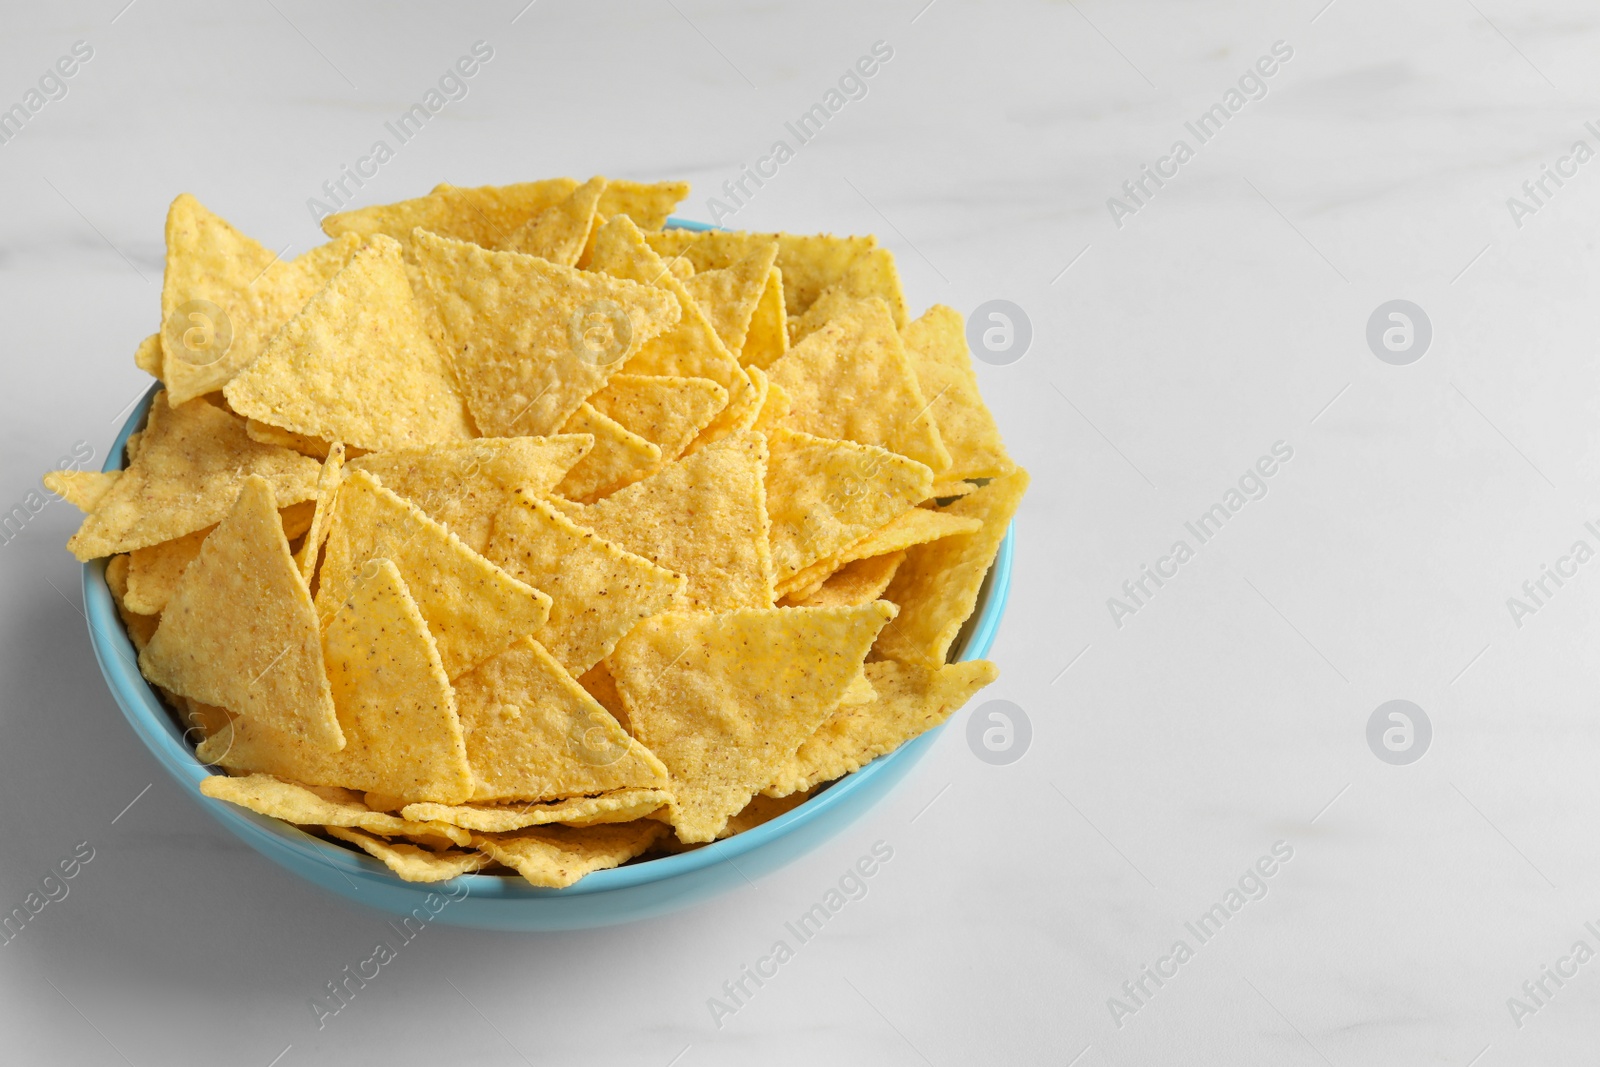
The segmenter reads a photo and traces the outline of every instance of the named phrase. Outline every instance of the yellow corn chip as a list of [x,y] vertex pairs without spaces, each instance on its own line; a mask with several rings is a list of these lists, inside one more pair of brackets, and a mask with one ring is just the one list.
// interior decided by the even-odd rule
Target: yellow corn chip
[[641,854],[666,832],[665,824],[647,819],[632,822],[576,828],[557,825],[535,827],[495,836],[473,835],[473,844],[496,861],[517,871],[526,880],[535,886],[557,888],[569,886],[593,871],[616,867]]
[[683,285],[709,320],[729,352],[745,364],[742,353],[753,315],[766,289],[777,253],[775,240],[726,268],[697,272]]
[[596,176],[577,188],[568,197],[531,218],[509,236],[505,242],[496,246],[500,250],[532,255],[560,265],[573,266],[584,249],[594,223],[596,207],[606,186],[606,179]]
[[161,334],[157,333],[145,338],[136,349],[134,360],[137,367],[154,377],[160,379],[163,369],[163,354]]
[[680,282],[687,283],[694,275],[694,268],[688,261],[680,257],[671,259],[666,261],[666,267]]
[[136,653],[142,652],[159,625],[159,616],[141,614],[128,610],[125,601],[127,585],[128,555],[117,555],[107,561],[105,574],[106,580],[121,619]]
[[830,576],[816,589],[805,596],[789,596],[779,603],[785,606],[849,606],[867,603],[882,597],[906,555],[905,549],[897,552],[857,560],[842,567]]
[[685,577],[684,607],[694,610],[715,611],[772,604],[769,528],[763,480],[767,449],[764,436],[746,432],[700,450],[591,505],[562,507],[569,518],[621,547]]
[[263,774],[234,778],[215,775],[202,779],[200,793],[300,826],[325,826],[357,827],[378,835],[429,834],[447,838],[459,845],[468,846],[470,838],[461,828],[448,823],[425,820],[410,821],[368,809],[359,793],[336,787],[310,787]]
[[402,260],[399,243],[377,235],[266,345],[262,355],[225,386],[224,394],[234,410],[248,417],[301,434],[373,450],[449,442],[474,436],[448,360],[425,330]]
[[561,266],[513,252],[493,252],[462,242],[421,232],[414,245],[424,286],[439,314],[477,428],[488,437],[552,433],[629,358],[677,321],[678,309],[664,290]]
[[667,609],[685,585],[684,578],[601,538],[590,530],[577,525],[545,501],[521,494],[498,514],[486,556],[511,575],[551,596],[549,621],[533,636],[574,677],[582,675],[608,655],[622,636],[642,619]]
[[514,501],[518,489],[536,495],[548,494],[593,447],[592,439],[576,433],[547,437],[482,438],[457,445],[414,450],[398,450],[368,455],[352,461],[351,468],[365,470],[377,477],[386,488],[411,501],[431,517],[447,527],[475,552],[482,553],[487,545],[495,513]]
[[474,776],[473,803],[515,800],[534,802],[602,793],[621,788],[665,788],[665,767],[623,729],[537,642],[525,638],[455,681],[458,711]]
[[841,552],[925,498],[933,478],[927,466],[882,448],[781,429],[770,437],[765,486],[771,529],[772,558],[775,582],[780,585],[813,563]]
[[979,487],[972,482],[964,480],[957,481],[943,481],[935,483],[930,491],[929,500],[945,500],[963,497]]
[[235,504],[184,571],[162,612],[161,624],[140,656],[140,668],[149,681],[196,700],[221,706],[287,734],[300,743],[332,753],[343,747],[344,741],[324,668],[323,652],[312,602],[293,562],[268,482],[253,475],[245,483]]
[[269,340],[352,257],[359,242],[352,237],[315,248],[288,264],[202,206],[193,196],[182,194],[171,204],[166,225],[167,258],[162,294],[162,377],[174,406],[221,388],[263,352]]
[[406,818],[434,820],[481,833],[504,833],[532,826],[560,823],[569,826],[584,826],[628,822],[648,816],[665,806],[670,800],[670,794],[661,789],[624,788],[599,796],[567,798],[541,803],[487,805],[461,805],[411,804],[402,809]]
[[332,837],[356,845],[386,865],[404,881],[426,883],[447,881],[458,876],[480,870],[491,862],[489,857],[480,852],[437,852],[410,844],[389,842],[360,830],[331,825],[323,828]]
[[630,374],[614,375],[604,389],[590,397],[589,402],[595,409],[615,420],[629,431],[657,445],[666,461],[677,459],[695,438],[728,404],[728,391],[710,379]]
[[854,608],[773,608],[712,614],[661,614],[644,621],[622,640],[608,660],[636,738],[658,756],[667,767],[674,799],[670,817],[681,842],[712,841],[732,817],[773,780],[777,771],[838,705],[875,636],[895,611],[890,604],[880,601]]
[[905,512],[841,552],[817,562],[778,587],[778,594],[794,598],[805,597],[817,591],[831,575],[854,561],[880,556],[955,535],[974,532],[982,526],[981,520],[918,507]]
[[315,573],[331,519],[331,515],[344,474],[345,446],[335,441],[331,446],[318,478],[317,491],[313,514],[306,532],[306,537],[296,557],[296,564],[308,588]]
[[640,230],[659,230],[676,206],[688,195],[690,188],[687,182],[673,181],[642,183],[626,180],[609,180],[599,202],[598,213],[608,218],[618,215],[629,216]]
[[964,320],[955,309],[937,304],[902,330],[906,351],[943,442],[952,457],[951,467],[940,474],[944,480],[991,478],[1005,473],[1015,466],[1006,451],[993,417],[981,397],[966,340]]
[[[320,461],[327,459],[332,444],[324,439],[297,433],[253,419],[245,419],[246,434],[254,441],[283,447]],[[360,454],[360,450],[356,450],[355,454]]]
[[765,369],[787,352],[790,345],[781,269],[775,265],[770,270],[766,282],[751,318],[739,359],[744,366]]
[[801,315],[829,286],[837,286],[855,296],[883,298],[899,328],[907,321],[905,301],[892,254],[871,236],[800,235],[730,231],[694,231],[673,229],[649,235],[651,246],[663,257],[683,255],[692,262],[697,272],[729,266],[773,240],[779,244],[776,266],[781,270],[787,314]]
[[662,457],[661,448],[633,432],[585,401],[562,427],[563,433],[591,435],[595,443],[593,449],[569,471],[556,488],[556,492],[568,499],[583,502],[593,501],[639,479],[660,466]]
[[[162,611],[186,568],[199,554],[201,544],[215,527],[210,527],[176,539],[145,548],[137,549],[130,553],[127,574],[127,603],[130,610],[145,614],[158,614]],[[284,527],[285,539],[292,540],[306,531],[311,518],[312,502],[308,501],[279,510],[279,515]]]
[[578,678],[580,685],[616,718],[620,725],[631,734],[626,712],[616,688],[615,681],[605,663],[601,661]]
[[243,421],[206,402],[191,403],[169,408],[164,391],[153,399],[148,422],[129,466],[100,499],[67,545],[81,561],[158,544],[215,524],[230,510],[245,479],[253,474],[266,477],[277,500],[285,505],[310,499],[315,493],[317,462],[286,450],[253,442],[245,435]]
[[823,291],[816,300],[804,313],[793,320],[789,331],[790,343],[796,345],[832,319],[856,313],[867,300],[854,295],[841,286],[835,285]]
[[[726,427],[728,433],[738,433],[751,430],[764,409],[771,386],[770,380],[763,370],[753,367],[743,368],[742,372],[750,384],[749,388],[742,391],[738,408],[732,403],[720,414],[719,419]],[[691,447],[699,447],[720,436],[712,431],[704,431]]]
[[780,799],[758,794],[739,812],[731,817],[717,839],[723,839],[755,828],[792,810],[809,798],[810,793],[802,791],[788,793]]
[[630,373],[708,378],[729,391],[729,408],[713,424],[713,428],[747,405],[742,392],[750,387],[748,379],[693,298],[645,241],[645,237],[626,215],[610,218],[598,232],[589,270],[651,286],[672,294],[682,309],[682,315],[673,328],[652,338],[633,356],[627,369]]
[[792,428],[822,436],[879,445],[928,465],[937,475],[951,464],[886,306],[878,299],[858,303],[849,313],[833,318],[768,369],[772,381],[782,387],[794,404],[787,421]]
[[877,694],[868,704],[838,707],[782,768],[764,794],[779,798],[851,773],[941,723],[966,704],[978,690],[994,681],[1000,672],[992,662],[978,660],[945,665],[935,669],[888,660],[865,664],[866,674]]
[[71,503],[84,513],[92,512],[121,475],[122,471],[94,471],[65,469],[48,472],[43,477],[43,484],[48,490]]
[[433,637],[447,676],[453,678],[509,647],[517,637],[536,632],[548,619],[550,598],[510,576],[472,550],[422,510],[382,486],[366,471],[351,469],[339,491],[325,547],[316,600],[320,618],[332,617],[357,585],[358,575],[372,559],[392,559]]
[[571,195],[578,183],[569,177],[501,186],[458,187],[442,183],[424,197],[331,215],[322,219],[323,232],[335,237],[352,232],[366,239],[380,233],[408,245],[416,228],[489,247],[497,247],[526,222]]
[[[792,410],[792,400],[783,388],[767,378],[767,389],[766,396],[751,428],[769,434],[784,424]],[[749,367],[745,369],[749,374],[758,368]]]
[[982,521],[978,531],[947,537],[912,549],[884,595],[902,608],[900,619],[880,637],[878,650],[886,657],[935,668],[945,662],[950,646],[975,606],[977,596],[1030,480],[1025,470],[1018,468],[944,508],[942,514]]

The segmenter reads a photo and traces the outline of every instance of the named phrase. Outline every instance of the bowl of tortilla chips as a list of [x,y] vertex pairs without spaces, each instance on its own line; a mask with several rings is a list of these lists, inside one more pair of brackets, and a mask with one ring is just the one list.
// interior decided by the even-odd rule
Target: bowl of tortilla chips
[[1013,517],[1026,485],[978,396],[959,313],[938,306],[909,321],[890,254],[872,239],[717,231],[667,218],[687,186],[593,180],[434,190],[425,197],[324,218],[329,242],[285,263],[186,195],[170,211],[162,331],[142,343],[135,361],[159,379],[127,420],[104,472],[52,472],[46,484],[86,512],[69,548],[81,559],[90,636],[101,670],[134,732],[174,779],[240,840],[308,881],[407,920],[514,930],[579,928],[630,921],[684,907],[775,869],[835,834],[872,807],[922,756],[946,720],[998,672],[986,661],[1009,590]]

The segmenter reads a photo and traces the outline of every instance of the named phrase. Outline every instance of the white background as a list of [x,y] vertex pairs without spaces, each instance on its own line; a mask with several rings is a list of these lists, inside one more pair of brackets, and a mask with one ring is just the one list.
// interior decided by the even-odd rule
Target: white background
[[[541,937],[430,928],[321,1032],[307,1001],[386,933],[383,917],[317,892],[236,843],[164,779],[122,720],[95,667],[80,614],[70,506],[54,501],[0,551],[0,912],[19,903],[80,840],[96,857],[0,957],[0,1059],[34,1063],[668,1063],[1451,1064],[1591,1063],[1600,997],[1600,961],[1590,962],[1519,1028],[1505,1002],[1599,920],[1596,561],[1517,628],[1505,602],[1599,520],[1595,338],[1600,161],[1590,163],[1517,228],[1505,202],[1600,119],[1593,6],[1487,0],[1254,3],[764,3],[650,0],[624,5],[481,3],[431,13],[293,1],[8,3],[0,15],[0,104],[9,105],[80,38],[95,56],[0,154],[0,505],[21,501],[80,439],[102,454],[146,382],[130,355],[157,325],[166,204],[185,189],[270,247],[297,254],[319,239],[305,203],[480,38],[494,60],[359,193],[362,204],[420,195],[441,180],[470,185],[556,175],[691,179],[690,217],[879,39],[895,56],[729,225],[876,234],[896,251],[912,309],[1005,297],[1027,309],[1035,340],[1021,362],[979,372],[1012,452],[1035,476],[1018,522],[1017,581],[988,693],[1026,708],[1035,737],[1021,762],[992,768],[967,749],[965,711],[893,796],[823,849],[703,908],[627,927]],[[855,901],[719,1030],[705,1003],[879,839],[895,854]],[[1295,455],[1228,527],[1119,630],[1105,602],[1280,439]],[[1105,202],[1280,39],[1294,58],[1121,229]],[[1115,1024],[1106,1000],[1157,958],[1277,840],[1294,858],[1136,1014]],[[1387,366],[1366,348],[1368,314],[1394,297],[1423,306],[1435,337],[1419,363]],[[1390,767],[1367,749],[1367,717],[1394,697],[1425,708],[1435,737],[1420,763]]]

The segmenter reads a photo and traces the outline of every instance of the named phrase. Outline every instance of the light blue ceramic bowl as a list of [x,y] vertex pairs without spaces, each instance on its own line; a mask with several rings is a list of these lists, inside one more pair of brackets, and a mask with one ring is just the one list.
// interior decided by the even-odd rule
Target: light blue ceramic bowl
[[[200,764],[174,716],[138,671],[136,654],[122,626],[105,579],[104,559],[83,566],[83,593],[92,644],[103,675],[134,732],[181,788],[226,828],[265,857],[305,879],[350,900],[397,915],[411,914],[430,893],[446,890],[455,901],[438,912],[435,921],[461,926],[520,931],[572,929],[624,923],[688,907],[775,869],[833,837],[875,804],[920,760],[943,730],[936,728],[830,786],[791,811],[752,830],[699,849],[590,874],[572,887],[558,890],[535,888],[515,876],[465,875],[441,886],[402,882],[377,860],[322,840],[289,825],[201,795],[198,783],[219,770]],[[976,612],[959,641],[960,659],[983,658],[993,643],[1009,593],[1015,528],[1009,531],[981,591]],[[127,437],[144,423],[156,385],[134,410],[109,453],[106,470],[122,467]]]

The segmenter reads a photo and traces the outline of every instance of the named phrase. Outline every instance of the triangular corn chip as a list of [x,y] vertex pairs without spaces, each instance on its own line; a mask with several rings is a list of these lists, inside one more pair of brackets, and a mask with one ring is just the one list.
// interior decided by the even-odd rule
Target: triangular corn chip
[[581,796],[540,803],[446,805],[430,804],[413,804],[404,806],[402,813],[406,819],[435,821],[478,832],[503,833],[528,827],[558,823],[569,826],[584,826],[628,822],[650,815],[670,803],[670,795],[662,788],[623,788],[598,796]]
[[398,243],[378,235],[356,253],[349,263],[267,345],[264,353],[224,387],[224,394],[233,408],[245,416],[301,434],[373,450],[449,442],[474,436],[448,360],[428,334],[412,294]]
[[387,841],[360,830],[331,825],[323,828],[330,836],[357,846],[382,862],[404,881],[416,883],[432,883],[444,881],[479,870],[491,863],[490,857],[480,852],[436,852],[416,845]]
[[662,451],[657,445],[630,431],[620,423],[584,402],[562,427],[564,433],[590,435],[595,445],[565,476],[554,491],[566,498],[581,502],[590,502],[638,480],[661,465]]
[[[162,611],[186,568],[199,554],[200,546],[215,527],[209,527],[176,539],[133,551],[128,555],[127,586],[127,604],[132,611],[156,615]],[[286,539],[291,541],[307,531],[315,507],[311,500],[279,510]]]
[[495,836],[473,834],[473,844],[496,861],[517,870],[531,885],[562,889],[594,871],[616,867],[641,854],[668,830],[665,825],[654,820],[642,819],[633,822],[577,828],[556,825],[535,827]]
[[975,483],[965,480],[937,481],[930,490],[929,499],[934,501],[955,499],[967,495],[979,487]]
[[905,302],[893,256],[871,236],[802,235],[732,231],[696,231],[672,229],[649,235],[650,244],[662,257],[686,256],[698,271],[727,267],[773,240],[780,245],[776,265],[781,270],[787,314],[791,316],[802,315],[825,289],[836,285],[855,296],[883,298],[899,328],[907,321]]
[[778,247],[775,240],[726,268],[696,273],[683,285],[706,315],[730,353],[745,363],[742,353],[754,313],[767,287],[770,273],[773,269]]
[[508,573],[552,597],[548,622],[533,636],[574,677],[582,675],[611,652],[618,640],[642,619],[667,609],[684,586],[684,578],[624,549],[577,525],[543,500],[522,494],[499,513],[485,555]]
[[335,787],[306,786],[263,773],[236,778],[214,775],[201,780],[200,790],[205,796],[226,801],[296,825],[357,827],[378,835],[431,834],[464,846],[469,843],[469,835],[453,824],[423,820],[410,821],[368,808],[358,792]]
[[[320,461],[326,460],[332,443],[320,438],[297,433],[253,419],[245,419],[246,434],[254,441],[286,448]],[[360,455],[363,450],[356,450],[354,454]]]
[[185,696],[222,707],[284,733],[302,743],[332,753],[343,747],[344,741],[325,671],[319,631],[310,596],[293,562],[268,482],[254,475],[245,482],[232,509],[200,548],[199,555],[184,571],[163,610],[161,624],[140,656],[140,668],[148,680]]
[[919,507],[908,510],[839,553],[818,561],[777,587],[778,594],[793,598],[802,598],[816,591],[835,573],[850,563],[899,551],[915,545],[926,544],[945,537],[974,532],[982,527],[980,519]]
[[951,463],[887,308],[879,299],[863,300],[804,339],[767,370],[770,377],[791,399],[794,406],[786,422],[793,428],[825,437],[842,438],[885,447],[926,464],[938,475]]
[[598,206],[598,213],[608,218],[617,215],[626,215],[642,230],[656,230],[661,228],[676,206],[689,194],[689,183],[678,181],[643,183],[620,179],[609,179]]
[[746,432],[700,450],[591,505],[562,507],[570,519],[633,553],[686,577],[683,605],[692,610],[714,611],[771,605],[772,596],[769,530],[763,479],[767,449],[765,436]]
[[[766,378],[767,384],[765,397],[751,428],[764,433],[770,433],[778,427],[784,425],[792,409],[792,400],[782,387]],[[746,367],[746,374],[753,374],[760,368]]]
[[493,252],[462,242],[421,232],[413,244],[423,284],[439,315],[476,426],[486,437],[554,433],[605,380],[653,338],[678,321],[678,309],[668,292],[559,265],[513,252]]
[[606,186],[606,179],[597,176],[575,189],[571,195],[530,219],[515,231],[497,249],[536,256],[564,266],[574,266],[586,245],[594,223],[596,207]]
[[352,233],[366,239],[380,233],[408,245],[416,228],[489,247],[497,246],[533,217],[569,196],[579,183],[568,177],[501,186],[459,187],[442,183],[426,196],[327,216],[322,221],[322,229],[330,236]]
[[514,500],[518,489],[536,495],[548,494],[593,447],[593,441],[583,435],[567,434],[548,437],[482,438],[456,445],[375,453],[351,461],[351,468],[364,470],[376,476],[386,488],[411,501],[458,536],[469,547],[481,554],[487,545],[494,515]]
[[175,406],[221,388],[260,355],[274,335],[353,255],[359,242],[351,237],[316,248],[288,263],[203,207],[192,195],[182,194],[171,204],[166,223],[167,254],[162,294],[163,358],[160,375]]
[[741,363],[745,366],[765,369],[787,352],[790,343],[781,269],[775,265],[770,270],[765,286],[752,315],[740,356]]
[[351,469],[338,495],[320,572],[316,603],[321,619],[333,616],[358,584],[359,575],[373,559],[393,560],[437,645],[438,655],[449,678],[455,677],[509,647],[516,638],[536,632],[547,620],[551,599],[500,570],[411,503],[378,484],[368,472]]
[[770,436],[765,486],[771,529],[772,557],[775,583],[781,584],[813,563],[842,551],[924,499],[933,479],[927,466],[882,448],[781,429]]
[[780,601],[781,606],[847,606],[863,604],[882,597],[905,558],[905,549],[887,554],[869,557],[851,562],[832,574],[816,589],[803,596],[789,596]]
[[940,724],[967,703],[976,692],[999,677],[995,664],[981,660],[945,665],[935,669],[887,660],[865,664],[865,673],[877,695],[869,704],[839,706],[782,768],[764,794],[780,798],[855,771],[911,739]]
[[956,636],[975,607],[977,596],[1030,480],[1025,470],[1018,468],[944,508],[942,514],[981,520],[982,529],[937,540],[911,549],[884,596],[902,608],[900,618],[879,638],[879,651],[886,657],[930,667],[942,665]]
[[137,347],[134,358],[135,366],[158,379],[162,377],[164,356],[161,333],[148,335]]
[[609,219],[598,231],[589,270],[651,286],[673,295],[682,309],[682,316],[673,328],[651,339],[633,356],[627,369],[629,373],[709,378],[729,391],[729,407],[712,427],[720,425],[749,404],[743,392],[750,388],[749,380],[683,284],[667,270],[660,257],[650,248],[640,230],[625,215]]
[[773,820],[798,806],[809,798],[809,794],[803,791],[790,793],[780,799],[758,794],[738,813],[731,817],[718,839],[729,837],[742,833]]
[[722,386],[706,378],[630,374],[613,375],[604,389],[589,398],[589,403],[597,410],[615,420],[628,430],[657,445],[666,461],[676,459],[728,403],[728,391]]
[[71,503],[84,513],[92,512],[122,474],[121,470],[97,471],[65,469],[48,472],[43,477],[43,484],[48,490]]
[[202,400],[169,408],[164,391],[155,396],[138,448],[124,472],[98,501],[68,545],[80,561],[153,545],[214,525],[230,510],[246,477],[257,474],[267,479],[277,502],[286,505],[312,499],[319,467],[315,461],[284,449],[251,441],[245,434],[243,421]]
[[126,582],[129,560],[128,555],[117,555],[108,560],[105,569],[105,578],[120,617],[136,653],[143,651],[159,624],[159,616],[140,614],[129,610],[125,604]]
[[997,477],[1015,467],[1005,448],[992,415],[982,400],[965,336],[963,316],[950,307],[936,304],[902,331],[906,351],[943,442],[952,459],[952,466],[941,473],[941,479],[949,480]]
[[345,447],[336,441],[331,447],[319,475],[314,513],[304,541],[296,558],[296,564],[308,588],[315,572],[331,519],[331,515],[344,474]]
[[486,803],[513,800],[535,802],[602,793],[621,788],[665,788],[667,775],[659,760],[632,738],[538,643],[526,638],[455,680],[457,704],[474,778],[473,803]]
[[607,660],[629,714],[633,735],[667,765],[674,799],[670,817],[681,842],[712,841],[731,817],[774,780],[777,771],[830,714],[858,672],[868,647],[895,609],[882,601],[854,608],[773,608],[712,614],[665,613],[644,621],[622,641]]

